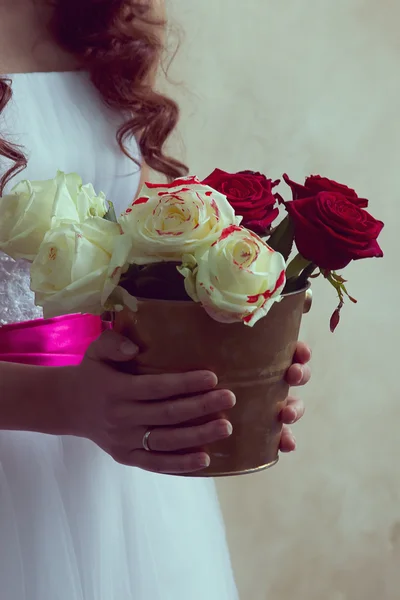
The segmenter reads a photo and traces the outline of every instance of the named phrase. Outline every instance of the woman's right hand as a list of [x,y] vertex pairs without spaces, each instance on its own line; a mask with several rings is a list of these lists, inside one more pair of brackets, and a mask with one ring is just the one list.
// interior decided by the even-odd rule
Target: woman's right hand
[[[214,389],[217,384],[217,377],[209,371],[201,371],[178,374],[140,375],[130,375],[119,372],[112,364],[131,361],[139,351],[128,339],[108,330],[90,346],[82,363],[70,371],[71,379],[68,386],[70,398],[71,433],[90,439],[110,455],[119,463],[159,473],[180,474],[196,472],[209,466],[210,459],[207,454],[195,449],[229,436],[233,430],[228,420],[215,418],[215,414],[223,412],[233,407],[236,401],[233,393],[227,390]],[[210,415],[210,420],[206,424],[195,426],[181,426],[186,422]],[[150,428],[148,443],[150,451],[144,450],[143,439]]]

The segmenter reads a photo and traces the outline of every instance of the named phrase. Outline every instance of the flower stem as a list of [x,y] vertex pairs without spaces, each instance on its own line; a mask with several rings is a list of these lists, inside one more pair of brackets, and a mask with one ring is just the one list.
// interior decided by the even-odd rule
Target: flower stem
[[312,262],[304,258],[301,254],[297,254],[297,256],[291,261],[287,267],[286,272],[286,277],[287,281],[294,279],[300,276],[300,274],[312,267],[311,275],[315,268]]
[[294,231],[293,224],[288,215],[281,222],[275,230],[267,241],[268,245],[274,250],[280,252],[284,257],[287,261],[292,250],[294,238]]
[[308,267],[305,268],[299,277],[298,282],[299,289],[305,287],[309,279],[313,274],[314,272],[318,267],[314,263],[310,263]]

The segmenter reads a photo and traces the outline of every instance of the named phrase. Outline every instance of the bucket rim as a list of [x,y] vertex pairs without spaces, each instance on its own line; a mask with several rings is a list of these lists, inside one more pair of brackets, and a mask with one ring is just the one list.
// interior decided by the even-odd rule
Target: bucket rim
[[[165,305],[167,303],[170,305],[175,305],[179,306],[192,304],[194,306],[198,307],[199,303],[192,300],[169,300],[163,299],[145,298],[137,296],[132,296],[139,304],[148,303],[152,303],[161,305]],[[311,288],[311,282],[307,282],[307,284],[300,289],[290,292],[282,294],[283,298],[296,296],[306,292]]]

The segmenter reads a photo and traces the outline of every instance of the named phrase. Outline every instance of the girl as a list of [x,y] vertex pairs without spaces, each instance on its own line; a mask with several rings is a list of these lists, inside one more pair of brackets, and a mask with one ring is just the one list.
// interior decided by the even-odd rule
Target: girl
[[[235,398],[229,390],[215,390],[216,376],[208,372],[135,377],[120,373],[109,364],[133,359],[137,350],[128,341],[111,332],[101,335],[99,319],[80,315],[43,322],[29,290],[29,271],[26,265],[0,254],[0,446],[0,577],[3,600],[234,600],[237,596],[214,486],[210,480],[170,477],[162,474],[189,474],[205,467],[210,457],[190,449],[230,435],[229,421],[211,419],[211,415],[234,406]],[[162,0],[0,0],[0,33],[1,191],[7,193],[19,174],[34,180],[52,178],[57,170],[77,173],[116,202],[119,213],[130,203],[151,168],[172,179],[186,173],[186,167],[164,152],[164,144],[179,118],[177,104],[155,91],[154,80],[162,50],[165,25]],[[287,381],[296,386],[309,380],[309,349],[300,343]],[[302,416],[303,405],[290,398],[281,419],[290,424]],[[283,431],[281,450],[292,451],[296,443],[289,429]],[[200,427],[177,427],[184,422],[208,414],[211,421]],[[62,350],[54,351],[54,340],[62,340]]]

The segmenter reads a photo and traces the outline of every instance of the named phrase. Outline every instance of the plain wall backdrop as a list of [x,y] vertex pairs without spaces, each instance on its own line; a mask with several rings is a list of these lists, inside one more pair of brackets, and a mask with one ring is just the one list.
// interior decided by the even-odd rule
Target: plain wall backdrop
[[369,197],[371,213],[387,223],[381,239],[386,258],[356,263],[346,270],[349,291],[360,300],[358,306],[346,305],[336,334],[329,333],[329,319],[337,300],[329,284],[318,281],[314,287],[314,306],[305,318],[301,337],[313,346],[313,381],[300,392],[307,404],[307,414],[295,431],[299,446],[295,456],[283,457],[278,466],[262,474],[220,481],[219,489],[242,600],[398,600],[400,596],[400,471],[398,453],[400,442],[399,362],[398,357],[399,318],[400,132],[400,3],[392,0],[168,0],[169,15],[184,31],[182,45],[169,74],[175,82],[167,89],[182,105],[181,138],[175,145],[195,173],[203,177],[217,166],[231,171],[245,169],[259,170],[276,179],[286,170],[297,180],[311,173],[326,175],[356,188],[360,196]]

